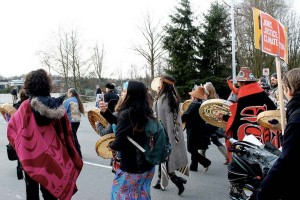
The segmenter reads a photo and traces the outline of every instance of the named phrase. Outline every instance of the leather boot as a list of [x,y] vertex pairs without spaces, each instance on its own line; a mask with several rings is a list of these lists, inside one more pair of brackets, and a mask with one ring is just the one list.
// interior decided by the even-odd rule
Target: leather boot
[[153,188],[156,189],[161,189],[161,181],[159,178],[156,183],[156,184],[153,185]]
[[181,177],[176,177],[178,176],[174,175],[170,177],[171,181],[178,187],[178,195],[181,195],[184,191],[185,189],[183,184],[186,184],[187,182],[187,180]]
[[229,162],[229,160],[226,148],[223,146],[219,146],[218,149],[223,155],[225,158],[225,162],[222,164],[227,165]]

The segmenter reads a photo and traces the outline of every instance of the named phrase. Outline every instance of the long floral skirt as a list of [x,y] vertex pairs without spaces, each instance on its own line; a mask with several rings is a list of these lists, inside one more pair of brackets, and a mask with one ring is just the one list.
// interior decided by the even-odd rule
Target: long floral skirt
[[155,167],[152,168],[152,169],[148,171],[141,174],[134,174],[125,172],[120,169],[118,169],[115,175],[115,177],[113,181],[112,188],[111,200],[151,200],[150,191],[150,187],[155,171]]

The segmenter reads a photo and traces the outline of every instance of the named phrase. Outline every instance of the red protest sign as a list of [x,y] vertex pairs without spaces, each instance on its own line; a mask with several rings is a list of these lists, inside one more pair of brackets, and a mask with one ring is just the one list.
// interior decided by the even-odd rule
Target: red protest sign
[[287,63],[288,63],[288,56],[287,33],[287,28],[285,27],[271,16],[255,8],[253,8],[254,26],[255,48],[259,49],[264,52],[271,55],[275,56],[279,56],[282,59]]

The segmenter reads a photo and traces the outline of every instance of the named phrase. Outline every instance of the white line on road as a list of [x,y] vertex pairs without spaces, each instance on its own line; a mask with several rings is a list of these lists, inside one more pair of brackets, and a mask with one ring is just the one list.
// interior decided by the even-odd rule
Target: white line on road
[[95,166],[100,167],[111,169],[113,168],[111,166],[103,165],[98,164],[85,161],[83,163]]

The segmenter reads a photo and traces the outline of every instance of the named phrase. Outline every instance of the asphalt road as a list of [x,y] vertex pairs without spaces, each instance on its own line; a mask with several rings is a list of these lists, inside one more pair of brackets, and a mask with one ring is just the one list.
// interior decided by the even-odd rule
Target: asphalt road
[[[207,173],[202,172],[203,168],[200,164],[198,172],[190,172],[190,177],[185,177],[188,181],[185,187],[184,193],[180,196],[177,195],[178,189],[171,181],[165,191],[151,189],[151,195],[153,200],[175,200],[179,199],[198,200],[229,200],[228,193],[229,183],[227,177],[227,173],[226,166],[222,164],[224,162],[224,158],[215,146],[212,144],[206,154],[212,163]],[[84,163],[83,169],[77,181],[78,191],[73,197],[72,200],[109,200],[112,182],[114,174],[111,171],[111,167],[109,166],[110,160],[105,159],[98,157],[95,151],[95,144],[99,138],[89,123],[87,117],[83,117],[82,121],[79,128],[78,135],[82,150]],[[0,142],[1,146],[0,157],[0,171],[1,175],[0,188],[1,193],[0,200],[26,199],[24,180],[17,180],[16,173],[16,161],[9,161],[6,152],[6,145],[8,142],[6,135],[6,130],[7,124],[1,116],[0,119]],[[157,173],[152,181],[155,183],[157,179]],[[178,173],[179,176],[184,176]]]

